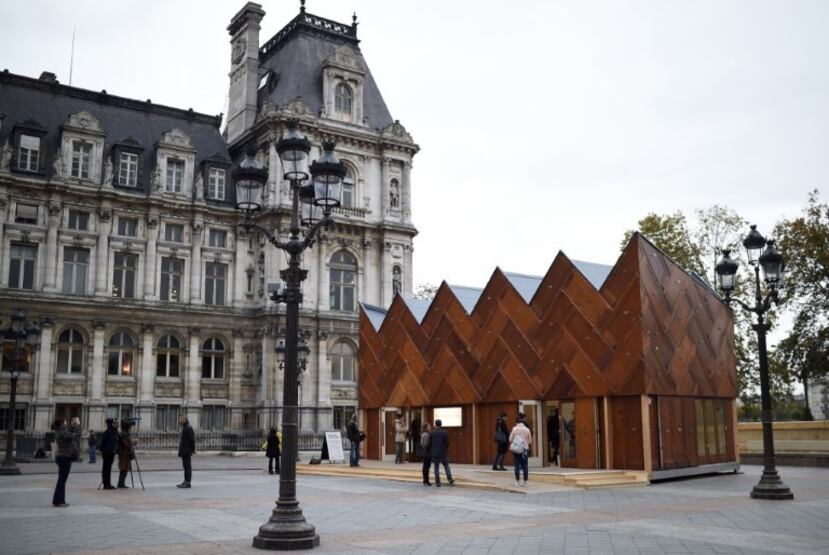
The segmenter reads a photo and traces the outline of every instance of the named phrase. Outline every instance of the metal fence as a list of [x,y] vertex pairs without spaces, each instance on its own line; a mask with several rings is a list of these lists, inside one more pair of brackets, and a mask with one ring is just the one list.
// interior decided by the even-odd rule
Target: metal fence
[[[266,439],[266,432],[262,430],[247,430],[243,431],[197,431],[195,435],[196,451],[226,451],[230,452],[259,451]],[[180,432],[139,431],[131,434],[137,441],[136,450],[141,451],[178,451]],[[51,451],[51,444],[54,439],[54,432],[16,432],[16,455],[24,457],[34,457],[39,449],[47,453]],[[298,451],[318,451],[322,449],[325,433],[317,432],[301,432],[298,436]],[[348,440],[343,437],[343,446],[346,451],[349,447]],[[80,442],[84,452],[87,444],[85,438]],[[100,443],[102,434],[97,436]]]

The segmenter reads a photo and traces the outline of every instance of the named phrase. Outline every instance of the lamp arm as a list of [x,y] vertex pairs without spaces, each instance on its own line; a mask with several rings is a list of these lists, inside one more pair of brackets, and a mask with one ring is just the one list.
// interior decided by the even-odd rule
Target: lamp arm
[[758,308],[749,305],[743,301],[737,298],[728,296],[726,300],[727,304],[736,303],[745,310],[749,312],[754,312],[755,314]]
[[312,247],[317,238],[320,228],[324,226],[327,226],[330,221],[330,216],[325,216],[313,224],[313,226],[308,229],[301,244],[301,251],[311,247]]
[[288,243],[280,242],[272,231],[261,225],[247,220],[240,224],[246,231],[254,229],[264,234],[269,243],[282,250],[288,249]]

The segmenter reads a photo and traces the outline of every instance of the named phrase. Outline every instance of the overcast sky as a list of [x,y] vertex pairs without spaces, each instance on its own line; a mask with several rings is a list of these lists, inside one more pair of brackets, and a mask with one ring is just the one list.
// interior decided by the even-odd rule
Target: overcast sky
[[[510,271],[543,275],[559,249],[576,259],[613,264],[623,232],[649,211],[663,213],[725,204],[768,231],[778,219],[798,213],[813,188],[827,189],[829,138],[829,2],[619,1],[450,1],[308,0],[308,12],[347,23],[356,9],[362,50],[393,116],[403,122],[421,148],[413,168],[413,220],[421,232],[415,240],[415,281],[483,285],[496,265]],[[214,114],[225,111],[230,53],[226,25],[243,1],[4,1],[0,7],[0,68],[35,77],[48,69],[68,84],[72,30],[76,28],[73,85]],[[259,41],[265,42],[298,12],[298,1],[263,1],[266,16]]]

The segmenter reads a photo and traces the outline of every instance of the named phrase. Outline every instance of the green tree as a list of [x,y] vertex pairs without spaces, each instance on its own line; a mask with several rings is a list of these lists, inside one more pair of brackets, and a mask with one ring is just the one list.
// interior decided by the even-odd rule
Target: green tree
[[[701,251],[699,247],[692,239],[685,216],[680,210],[672,214],[662,215],[649,213],[637,223],[637,230],[647,238],[685,270],[703,274],[703,265],[701,261]],[[627,245],[635,230],[627,230],[621,245],[622,250]]]
[[730,249],[734,259],[741,263],[741,267],[746,268],[742,254],[741,244],[748,222],[734,211],[724,206],[715,205],[705,209],[699,209],[695,211],[697,225],[692,234],[692,240],[699,249],[705,270],[704,277],[711,284],[716,284],[715,266],[721,257],[721,250]]
[[781,359],[786,365],[788,369],[803,386],[806,407],[809,407],[809,383],[819,380],[829,375],[829,326],[821,325],[820,320],[816,319],[810,311],[801,311],[796,317],[794,326],[788,336],[778,344],[777,351]]

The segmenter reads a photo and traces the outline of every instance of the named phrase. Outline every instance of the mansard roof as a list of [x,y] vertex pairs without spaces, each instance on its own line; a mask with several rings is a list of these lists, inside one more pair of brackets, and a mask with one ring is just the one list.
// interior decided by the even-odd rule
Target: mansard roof
[[364,74],[363,93],[363,115],[368,121],[369,127],[383,129],[394,122],[376,83],[360,50],[356,34],[357,26],[356,21],[350,26],[307,13],[303,9],[297,16],[260,48],[259,54],[261,75],[271,71],[274,81],[259,90],[258,104],[260,109],[266,100],[278,106],[284,106],[301,96],[312,114],[318,116],[323,105],[323,90],[322,69],[329,58],[340,48],[346,46],[351,50],[360,70]]
[[[220,132],[222,116],[215,116],[154,104],[150,101],[140,101],[109,94],[105,91],[97,92],[10,73],[5,69],[0,75],[0,113],[6,114],[0,133],[0,146],[9,138],[14,126],[23,124],[33,118],[47,131],[44,143],[44,151],[48,159],[47,172],[51,177],[53,156],[60,146],[61,126],[72,113],[87,112],[97,118],[105,135],[105,151],[108,155],[113,144],[123,144],[127,138],[145,148],[153,148],[165,133],[178,128],[187,134],[196,150],[196,165],[215,152],[229,162],[230,158],[225,141]],[[142,171],[148,176],[152,173],[155,162],[154,156],[144,156]],[[149,187],[146,179],[143,187]]]

